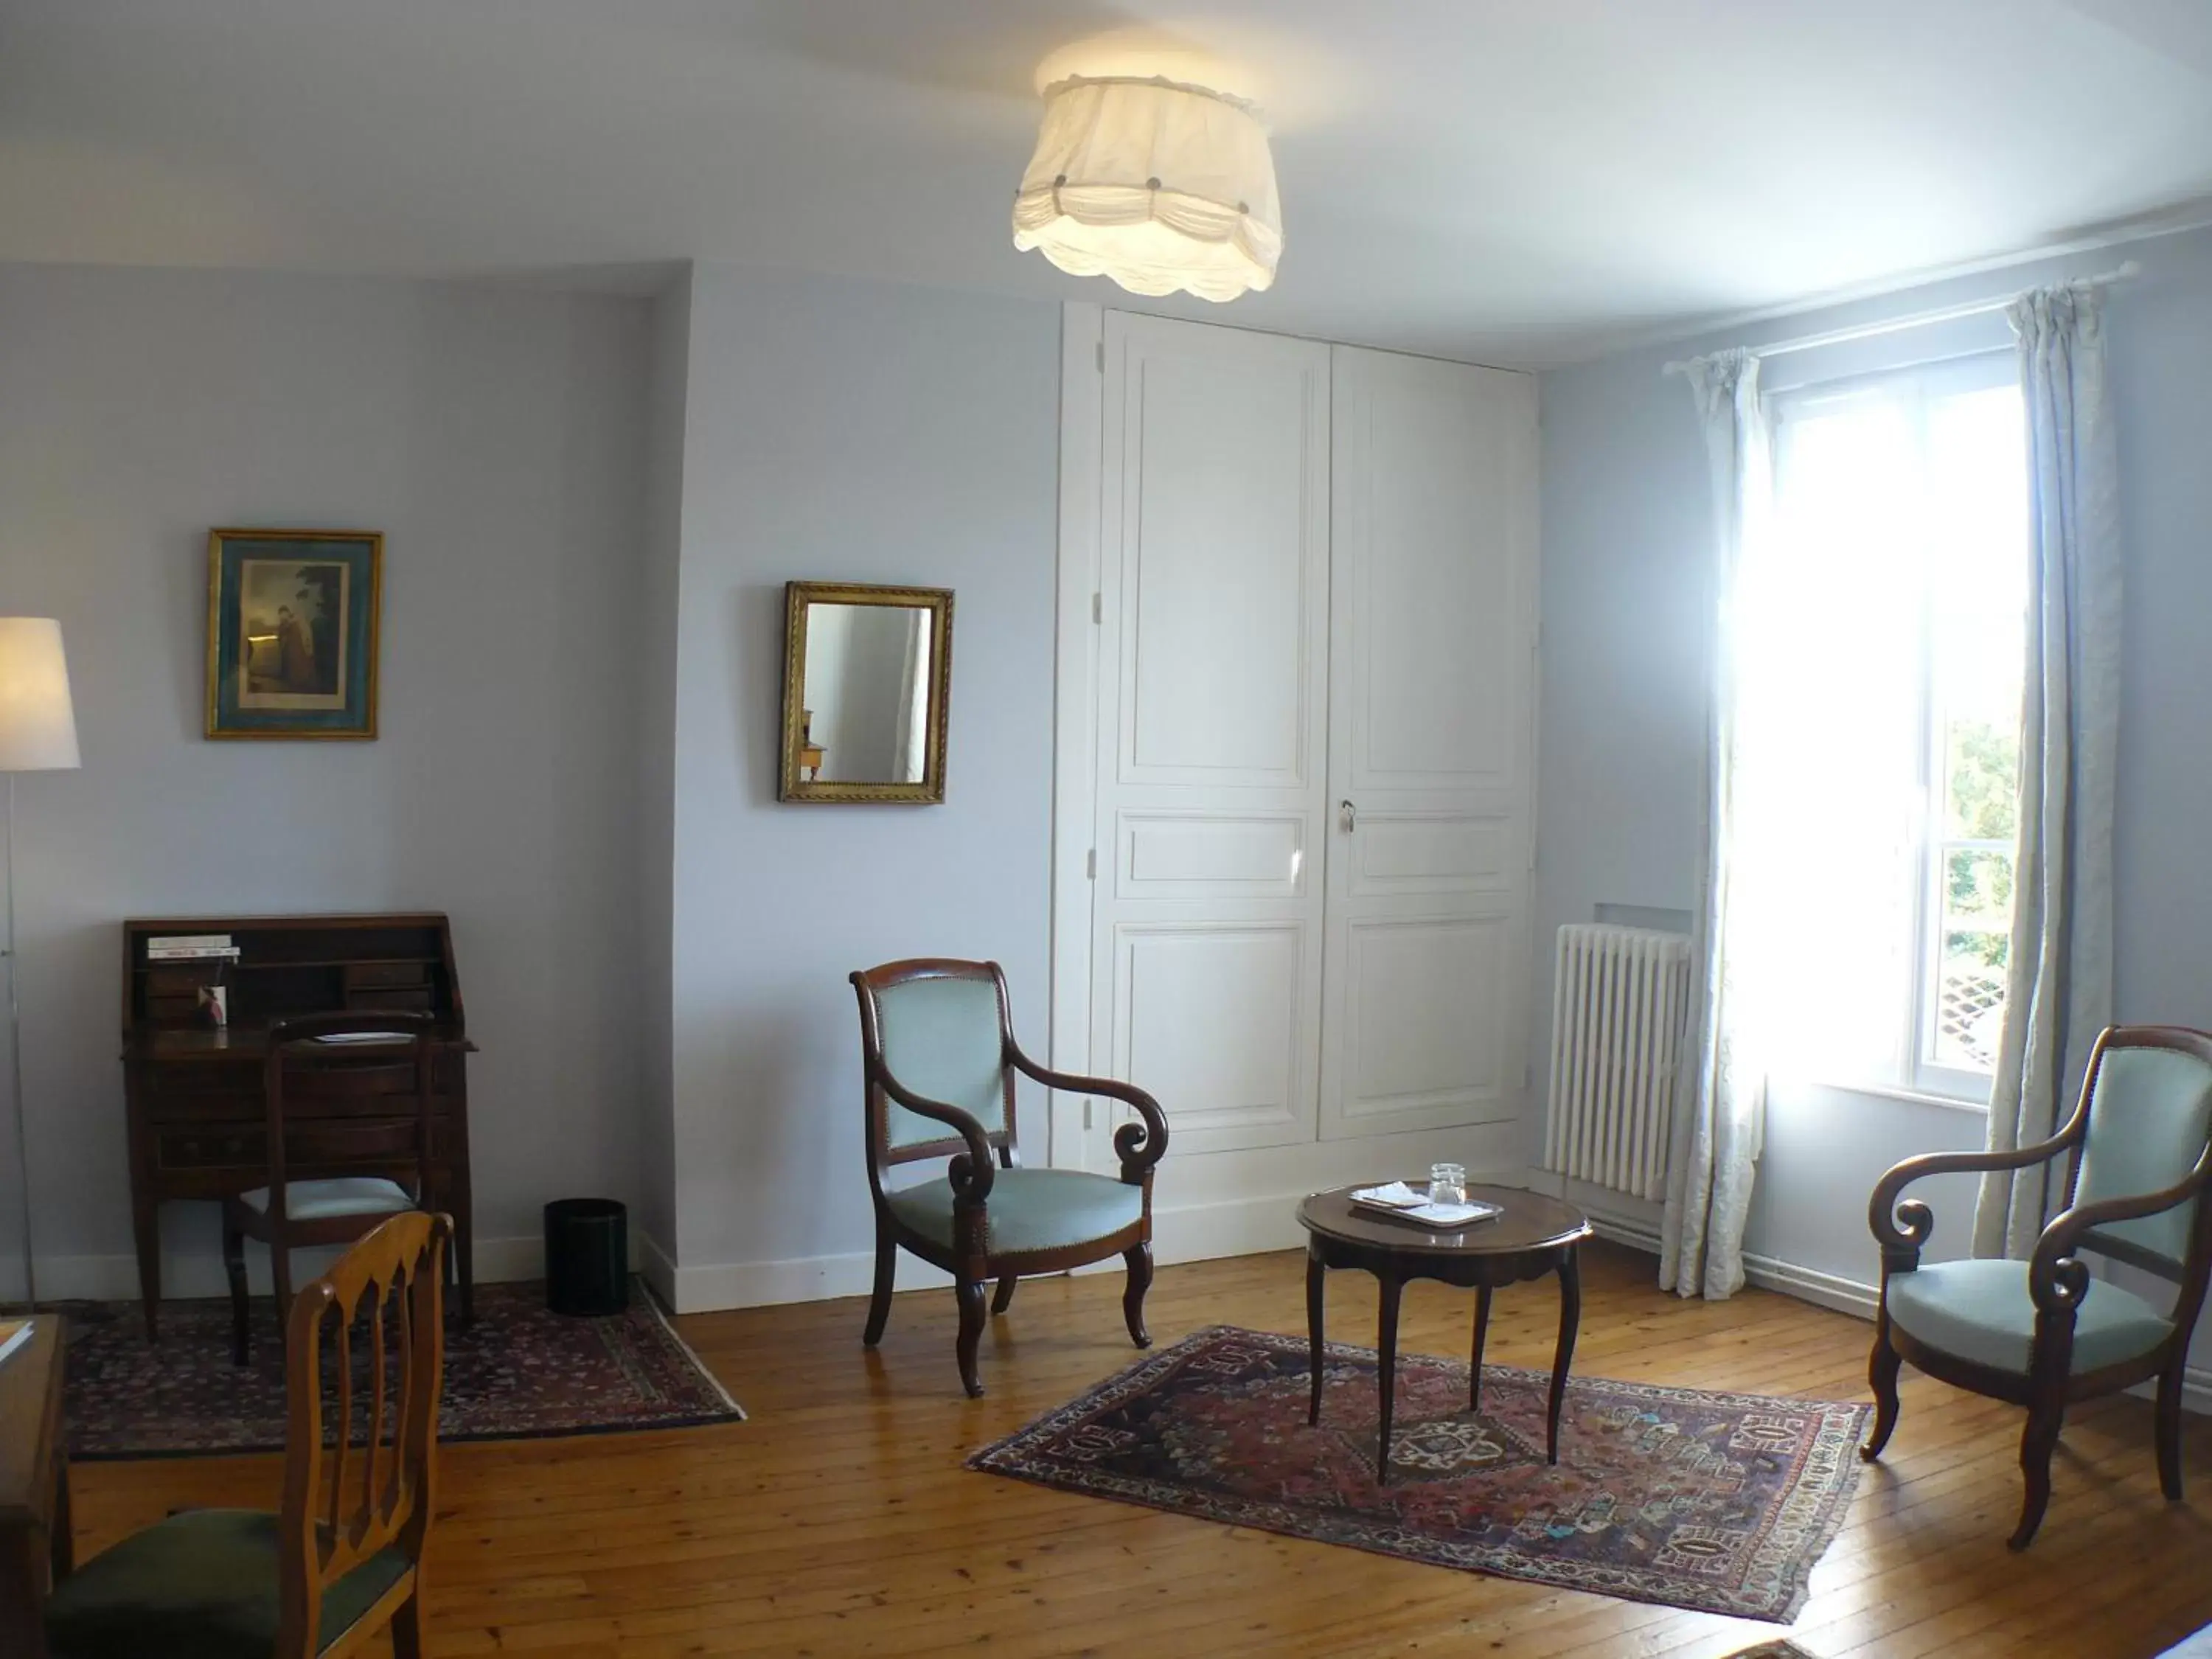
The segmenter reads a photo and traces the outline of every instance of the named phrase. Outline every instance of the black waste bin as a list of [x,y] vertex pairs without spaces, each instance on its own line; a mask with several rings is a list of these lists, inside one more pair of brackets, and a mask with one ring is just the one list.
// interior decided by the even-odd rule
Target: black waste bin
[[547,1307],[557,1314],[587,1316],[618,1314],[627,1310],[629,1295],[626,1206],[616,1200],[574,1197],[547,1203],[544,1210],[544,1249]]

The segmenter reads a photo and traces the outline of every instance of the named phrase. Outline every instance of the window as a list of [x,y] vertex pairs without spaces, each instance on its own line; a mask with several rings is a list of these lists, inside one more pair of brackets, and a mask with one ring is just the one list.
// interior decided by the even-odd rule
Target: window
[[2011,915],[2027,588],[2027,488],[2023,413],[2011,355],[1999,354],[1774,397],[1772,498],[1756,506],[1735,626],[1741,696],[1739,812],[1748,899],[1759,905],[1762,965],[1774,1071],[1986,1101],[2003,1014]]

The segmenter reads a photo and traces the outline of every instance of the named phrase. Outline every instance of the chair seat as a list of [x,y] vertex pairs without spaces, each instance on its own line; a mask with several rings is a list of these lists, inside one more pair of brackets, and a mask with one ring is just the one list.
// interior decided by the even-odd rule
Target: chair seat
[[[88,1561],[52,1589],[46,1612],[47,1644],[55,1659],[266,1659],[279,1633],[279,1517],[266,1512],[216,1510],[182,1513],[141,1531]],[[394,1547],[379,1553],[329,1589],[323,1598],[318,1652],[326,1650],[406,1575],[407,1558]]]
[[[1976,1260],[1936,1264],[1888,1277],[1886,1302],[1892,1324],[1924,1344],[1959,1358],[2023,1375],[2029,1370],[2037,1310],[2029,1290],[2027,1262],[2010,1260]],[[2071,1370],[2079,1374],[2147,1354],[2172,1334],[2172,1323],[2141,1297],[2109,1282],[2094,1281],[2077,1309]]]
[[[407,1212],[417,1207],[415,1200],[397,1182],[380,1177],[360,1176],[287,1182],[286,1214],[289,1220],[304,1221],[359,1215],[377,1215]],[[240,1201],[251,1209],[266,1213],[270,1202],[270,1188],[261,1188],[241,1194]]]
[[[1133,1224],[1143,1212],[1143,1188],[1112,1178],[1071,1170],[998,1170],[986,1206],[987,1249],[993,1256],[1063,1249],[1109,1237]],[[952,1192],[948,1180],[940,1178],[886,1194],[893,1212],[910,1229],[948,1249],[952,1243]]]

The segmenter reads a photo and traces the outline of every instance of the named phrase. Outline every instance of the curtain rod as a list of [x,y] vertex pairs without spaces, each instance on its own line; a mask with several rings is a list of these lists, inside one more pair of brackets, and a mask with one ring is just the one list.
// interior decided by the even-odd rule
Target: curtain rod
[[[1904,331],[2006,310],[2014,296],[2008,295],[1905,315],[1886,320],[1792,338],[1752,349],[1752,356],[1760,359],[1880,337]],[[2140,275],[2141,265],[2130,258],[2112,270],[2063,284],[2076,289],[2094,289],[2110,286]],[[1677,359],[1663,364],[1662,374],[1670,376],[1686,372],[1690,362]]]

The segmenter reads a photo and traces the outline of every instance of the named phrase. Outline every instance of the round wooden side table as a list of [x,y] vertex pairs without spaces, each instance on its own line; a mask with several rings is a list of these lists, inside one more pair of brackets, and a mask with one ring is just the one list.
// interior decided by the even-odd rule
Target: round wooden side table
[[1348,1187],[1309,1196],[1300,1205],[1297,1219],[1309,1233],[1307,1290],[1312,1377],[1309,1425],[1318,1425],[1322,1392],[1324,1283],[1328,1268],[1359,1268],[1375,1274],[1379,1286],[1377,1484],[1388,1483],[1400,1300],[1405,1282],[1425,1278],[1478,1291],[1472,1349],[1471,1410],[1480,1408],[1483,1350],[1493,1291],[1497,1288],[1557,1273],[1562,1305],[1547,1409],[1547,1457],[1556,1465],[1560,1413],[1579,1321],[1578,1245],[1593,1232],[1586,1216],[1566,1202],[1517,1188],[1470,1185],[1468,1198],[1499,1206],[1502,1213],[1453,1233],[1352,1205]]

